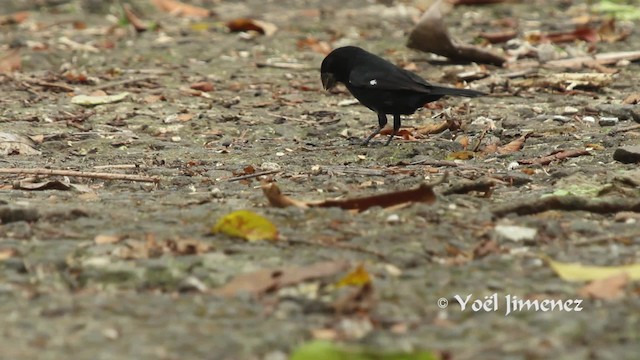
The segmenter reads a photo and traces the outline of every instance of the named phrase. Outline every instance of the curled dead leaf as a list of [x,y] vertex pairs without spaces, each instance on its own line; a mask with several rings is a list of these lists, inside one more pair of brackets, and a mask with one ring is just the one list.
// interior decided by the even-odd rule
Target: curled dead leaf
[[314,201],[302,201],[291,198],[282,194],[279,188],[273,183],[262,184],[262,191],[272,206],[279,207],[283,207],[294,206],[299,208],[318,207],[338,207],[347,210],[353,210],[361,212],[375,206],[386,208],[403,204],[416,203],[420,202],[425,203],[431,203],[435,202],[436,198],[431,185],[423,184],[414,189],[397,191],[365,197],[346,199]]
[[231,32],[244,32],[253,31],[262,34],[266,36],[270,36],[274,34],[277,30],[277,25],[268,22],[247,18],[238,18],[230,21],[225,24]]
[[251,295],[259,295],[303,282],[332,276],[348,269],[349,263],[342,261],[333,261],[329,262],[320,262],[305,266],[292,266],[259,270],[252,272],[239,275],[235,277],[225,285],[212,291],[214,295],[225,297],[232,297],[243,293],[247,293]]
[[21,60],[21,55],[19,49],[14,49],[5,55],[0,58],[0,73],[8,73],[20,70],[22,65]]
[[169,13],[175,16],[186,17],[200,18],[214,16],[215,12],[207,9],[187,4],[174,0],[150,0],[156,7],[162,11]]
[[436,0],[422,16],[419,21],[410,34],[407,44],[409,48],[432,53],[446,57],[454,61],[472,62],[493,64],[500,66],[506,62],[505,58],[478,47],[466,44],[462,44],[454,40],[450,35],[444,21],[444,16],[450,12],[452,8],[451,4],[441,0]]

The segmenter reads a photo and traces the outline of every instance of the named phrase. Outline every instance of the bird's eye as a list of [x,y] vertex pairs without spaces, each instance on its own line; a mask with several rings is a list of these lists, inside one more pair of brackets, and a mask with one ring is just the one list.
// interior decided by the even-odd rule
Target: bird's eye
[[374,86],[377,85],[377,80],[375,79],[373,79],[369,81],[370,85]]

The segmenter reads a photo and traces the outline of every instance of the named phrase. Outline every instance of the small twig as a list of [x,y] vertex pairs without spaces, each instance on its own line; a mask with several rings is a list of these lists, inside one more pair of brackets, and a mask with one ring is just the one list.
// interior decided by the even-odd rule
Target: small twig
[[114,87],[116,87],[124,85],[128,85],[134,83],[150,80],[156,79],[157,77],[153,75],[149,76],[145,76],[137,78],[128,79],[117,81],[110,82],[93,88],[95,89],[93,90],[102,90]]
[[576,157],[586,155],[590,155],[590,152],[588,150],[580,149],[576,149],[572,150],[567,150],[556,152],[552,154],[538,158],[517,160],[518,164],[529,165],[547,165],[554,161],[561,160],[572,157]]
[[81,177],[111,180],[126,180],[140,182],[148,182],[159,183],[160,179],[156,177],[150,177],[137,175],[105,173],[97,172],[87,172],[68,170],[61,170],[37,168],[0,168],[0,174],[24,174],[50,176],[62,176]]
[[514,213],[518,215],[529,215],[543,212],[551,210],[578,211],[584,211],[601,214],[614,213],[622,211],[627,211],[640,212],[640,199],[622,198],[613,198],[593,199],[583,198],[576,196],[551,196],[538,199],[526,199],[501,205],[495,207],[490,211],[497,217],[503,217],[509,214]]
[[431,160],[433,159],[422,159],[424,160],[420,160],[412,162],[406,165],[425,165],[439,167],[457,167],[460,165],[453,161]]
[[635,237],[640,236],[640,231],[639,231],[625,233],[621,234],[608,234],[581,241],[574,243],[575,246],[580,246],[591,245],[608,242],[613,241],[619,241],[624,238],[631,238]]
[[143,168],[146,166],[135,164],[116,164],[114,165],[106,165],[94,166],[95,169],[130,169],[139,168]]
[[259,172],[251,174],[248,174],[231,178],[227,179],[228,182],[230,182],[248,179],[258,177],[260,176],[273,174],[281,172],[283,170],[269,170],[267,171]]
[[640,124],[634,124],[636,125],[631,125],[626,127],[622,127],[612,130],[609,134],[610,136],[621,133],[635,130],[640,129]]
[[59,83],[55,83],[38,80],[32,79],[23,79],[26,81],[32,84],[48,88],[60,89],[66,92],[73,92],[74,90],[73,88],[67,85]]
[[482,141],[486,135],[487,131],[488,130],[484,129],[479,136],[476,144],[472,149],[471,151],[475,153],[476,152],[478,152],[478,150],[482,142]]
[[336,166],[327,166],[327,171],[332,173],[336,173],[353,174],[369,176],[385,176],[388,174],[383,170],[373,169],[358,167]]
[[305,64],[296,63],[278,62],[262,62],[260,63],[256,63],[256,66],[259,68],[267,67],[283,69],[306,70],[312,70],[316,69]]

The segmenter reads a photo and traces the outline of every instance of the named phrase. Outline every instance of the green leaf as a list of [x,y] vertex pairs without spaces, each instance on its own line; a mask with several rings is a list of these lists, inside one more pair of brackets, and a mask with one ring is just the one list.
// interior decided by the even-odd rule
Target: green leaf
[[403,352],[389,352],[351,345],[343,345],[321,340],[315,340],[302,345],[295,350],[291,355],[290,360],[436,360],[440,357],[431,352],[425,351]]

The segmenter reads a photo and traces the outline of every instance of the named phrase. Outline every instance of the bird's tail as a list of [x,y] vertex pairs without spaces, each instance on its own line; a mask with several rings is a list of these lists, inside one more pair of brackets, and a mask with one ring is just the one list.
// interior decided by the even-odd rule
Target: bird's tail
[[476,97],[480,96],[487,95],[486,93],[474,90],[468,89],[462,89],[446,87],[437,86],[433,86],[430,90],[430,94],[435,95],[448,95],[455,96],[472,97]]

